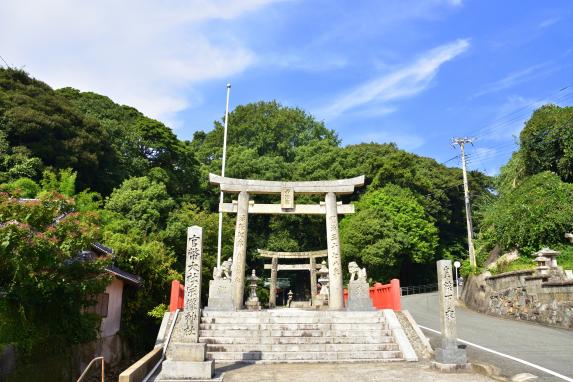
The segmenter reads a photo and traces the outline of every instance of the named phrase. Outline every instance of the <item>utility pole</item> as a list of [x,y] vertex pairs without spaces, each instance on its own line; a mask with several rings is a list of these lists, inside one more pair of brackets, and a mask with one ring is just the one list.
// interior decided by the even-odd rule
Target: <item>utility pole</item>
[[464,189],[466,214],[467,230],[468,247],[470,264],[472,267],[476,267],[476,263],[475,252],[473,242],[473,227],[471,213],[469,193],[469,189],[467,177],[466,162],[465,154],[464,145],[468,143],[473,144],[474,139],[465,137],[463,138],[452,138],[452,146],[459,145],[461,152],[461,157]]
[[[229,113],[229,103],[231,84],[227,83],[227,88],[226,107],[224,125],[223,151],[222,164],[221,176],[224,177],[225,175],[226,155],[227,143],[228,113]],[[219,215],[218,228],[218,236],[217,259],[217,267],[221,267],[222,238],[222,232],[223,214],[220,209],[222,204],[224,200],[224,195],[222,190],[220,193]]]

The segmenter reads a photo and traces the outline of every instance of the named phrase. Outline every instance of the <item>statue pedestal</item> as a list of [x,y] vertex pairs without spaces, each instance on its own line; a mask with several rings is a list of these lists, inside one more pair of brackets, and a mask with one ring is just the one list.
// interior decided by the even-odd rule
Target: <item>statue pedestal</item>
[[348,294],[347,311],[369,311],[374,310],[371,299],[369,293],[369,286],[367,281],[363,280],[351,280],[348,285]]
[[258,297],[255,301],[255,299],[248,299],[245,304],[245,307],[249,310],[261,310],[261,305],[258,299]]
[[219,311],[233,311],[235,310],[232,298],[232,286],[231,279],[217,279],[213,280],[210,280],[209,286],[209,290],[208,303],[206,308],[205,306],[205,310]]

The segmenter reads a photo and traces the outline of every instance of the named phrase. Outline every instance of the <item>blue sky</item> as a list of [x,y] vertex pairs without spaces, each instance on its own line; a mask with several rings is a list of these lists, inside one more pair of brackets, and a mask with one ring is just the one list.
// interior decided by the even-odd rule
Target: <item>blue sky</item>
[[[261,100],[276,100],[285,105],[301,107],[337,132],[345,145],[363,142],[396,142],[401,148],[445,162],[457,154],[450,144],[452,136],[476,137],[475,145],[469,148],[469,167],[495,174],[515,148],[514,139],[534,108],[546,102],[573,105],[573,3],[569,1],[465,1],[461,0],[373,1],[282,1],[264,0],[151,2],[134,0],[86,2],[63,0],[49,2],[17,0],[0,2],[0,55],[12,66],[21,67],[54,87],[70,86],[109,95],[116,102],[131,105],[171,126],[180,138],[190,139],[195,130],[211,130],[213,121],[224,114],[226,82],[232,82],[231,106]],[[447,165],[460,165],[456,159]]]

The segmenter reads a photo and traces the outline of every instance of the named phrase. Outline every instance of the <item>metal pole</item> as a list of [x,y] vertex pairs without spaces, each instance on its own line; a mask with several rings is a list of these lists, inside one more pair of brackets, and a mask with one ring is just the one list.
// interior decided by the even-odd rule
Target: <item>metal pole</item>
[[459,268],[455,267],[456,284],[456,299],[459,299],[459,288],[458,273],[458,269]]
[[[225,114],[224,129],[223,150],[222,165],[221,176],[224,177],[225,175],[226,158],[227,140],[228,117],[229,109],[229,103],[231,84],[228,82],[227,86],[226,109]],[[224,198],[224,194],[222,190],[220,193],[219,215],[218,226],[218,235],[217,258],[217,267],[220,267],[221,263],[222,241],[222,231],[223,215],[220,209],[221,203],[222,205]]]

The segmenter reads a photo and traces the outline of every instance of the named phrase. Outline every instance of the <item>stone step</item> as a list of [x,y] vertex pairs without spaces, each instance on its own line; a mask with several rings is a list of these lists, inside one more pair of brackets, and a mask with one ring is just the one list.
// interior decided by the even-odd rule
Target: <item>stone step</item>
[[318,316],[286,317],[280,316],[276,317],[272,316],[266,317],[241,317],[219,316],[207,316],[203,315],[201,318],[201,323],[211,323],[232,324],[236,323],[243,324],[262,324],[299,323],[319,324],[340,323],[373,323],[385,323],[385,320],[383,316],[371,316],[360,318],[349,316],[337,316],[333,317],[327,316],[322,317]]
[[267,352],[328,352],[379,351],[399,351],[398,345],[394,343],[370,344],[357,344],[353,343],[349,344],[306,344],[301,344],[208,344],[206,348],[208,352],[237,352],[248,353],[258,351],[266,353]]
[[274,337],[363,337],[367,336],[378,337],[391,336],[391,330],[385,329],[372,330],[368,329],[363,330],[357,329],[342,329],[322,330],[318,329],[300,330],[261,330],[257,331],[241,330],[231,330],[206,329],[199,331],[199,337],[235,337],[254,336],[263,337],[267,336]]
[[360,351],[338,352],[270,352],[253,351],[249,352],[207,352],[207,359],[218,361],[260,361],[314,361],[369,360],[394,360],[401,359],[402,355],[400,351]]
[[385,323],[279,323],[202,323],[200,326],[200,330],[247,330],[251,331],[264,330],[346,330],[350,329],[359,330],[374,330],[372,331],[388,329]]
[[203,336],[199,338],[199,342],[210,344],[306,344],[310,343],[315,344],[380,344],[393,343],[394,341],[393,336],[366,336],[344,337],[273,337],[267,336],[261,337],[257,336],[221,337],[207,337]]
[[383,310],[365,311],[322,311],[298,309],[273,309],[275,310],[255,311],[248,311],[244,310],[236,311],[216,311],[202,310],[202,317],[232,317],[237,318],[260,317],[349,317],[360,318],[379,317],[383,316]]

